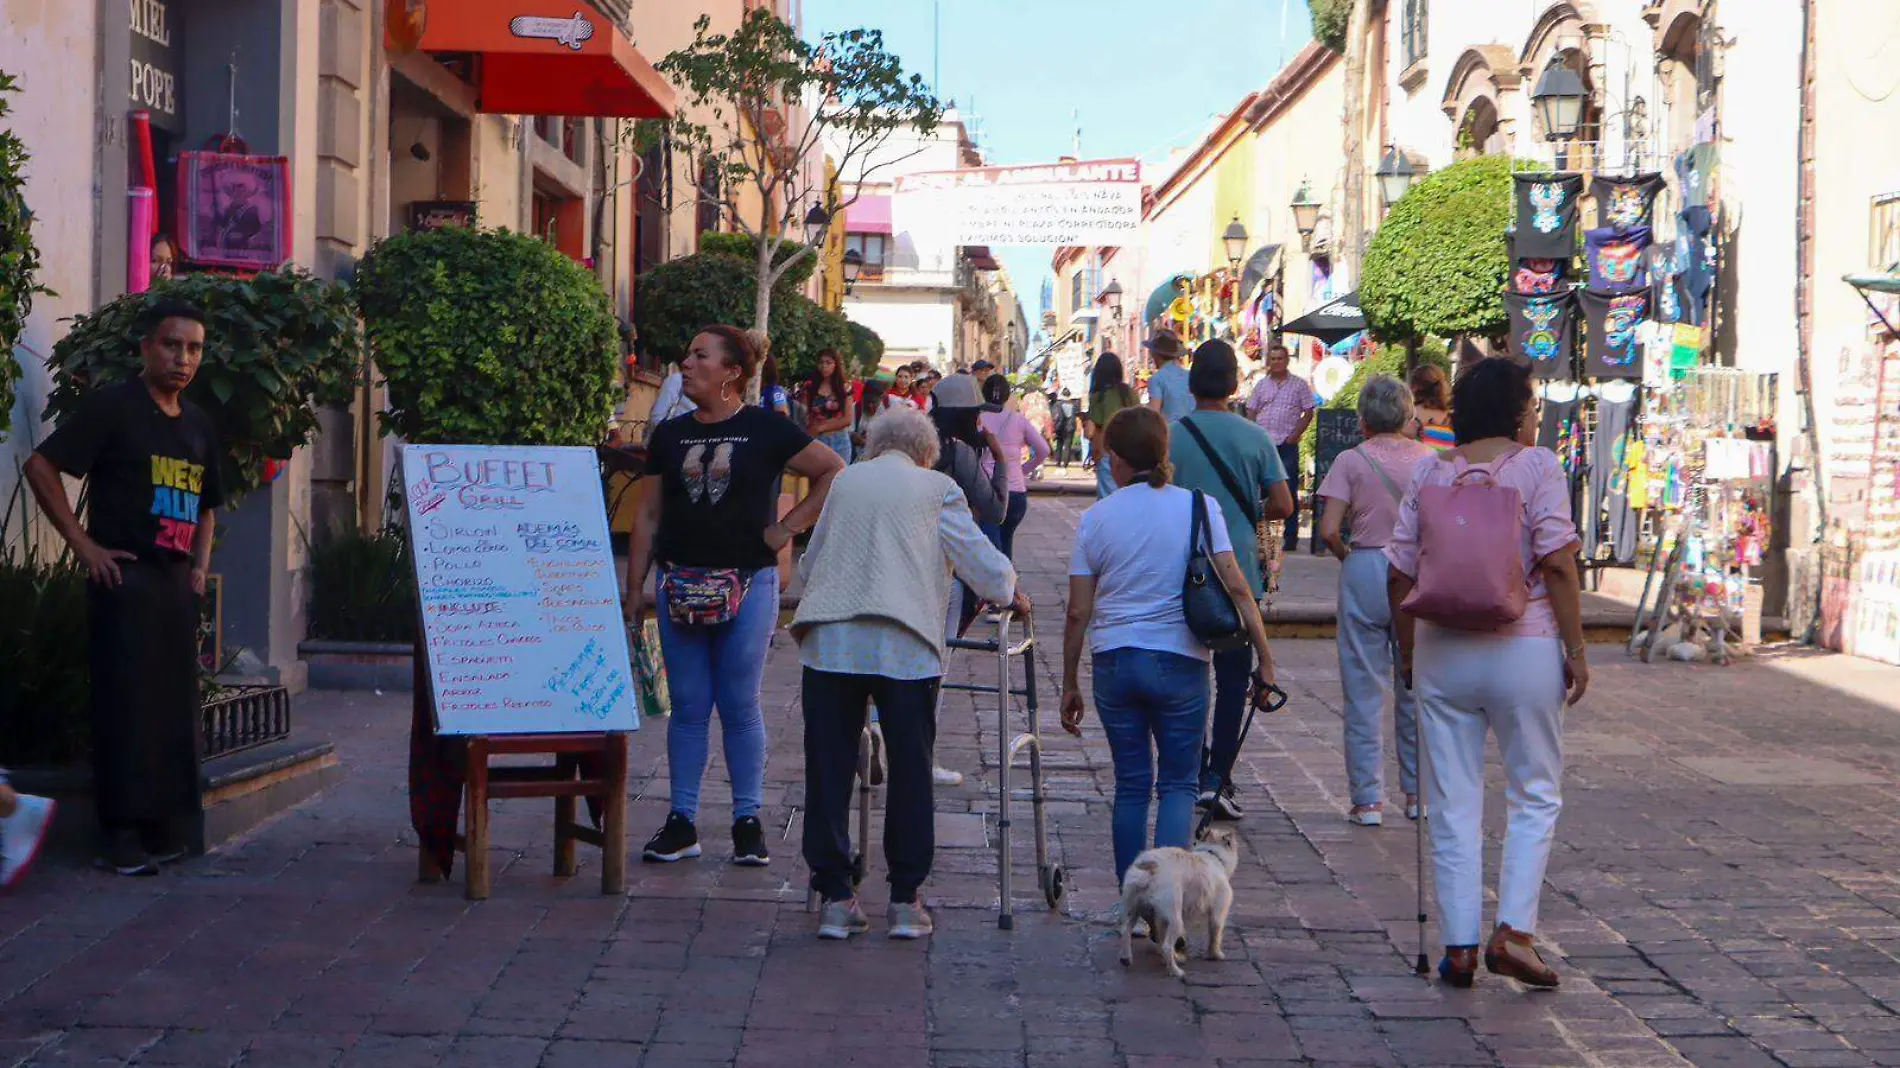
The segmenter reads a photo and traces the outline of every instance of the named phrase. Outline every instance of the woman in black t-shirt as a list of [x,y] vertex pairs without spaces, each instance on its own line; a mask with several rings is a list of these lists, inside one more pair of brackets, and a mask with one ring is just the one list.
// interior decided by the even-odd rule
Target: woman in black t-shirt
[[[659,487],[646,495],[632,532],[626,602],[636,621],[655,608],[672,701],[667,738],[672,812],[642,852],[647,861],[672,862],[701,854],[695,822],[713,712],[717,707],[733,797],[734,863],[757,866],[770,862],[760,818],[766,748],[760,693],[765,660],[779,612],[778,554],[797,534],[814,526],[832,480],[844,465],[841,458],[782,415],[765,408],[745,406],[746,387],[759,365],[759,349],[743,330],[715,324],[696,335],[681,366],[683,394],[698,408],[657,426],[650,441],[648,469],[659,476]],[[786,468],[810,481],[810,494],[779,518],[776,485]],[[657,564],[656,594],[646,593],[647,574]]]

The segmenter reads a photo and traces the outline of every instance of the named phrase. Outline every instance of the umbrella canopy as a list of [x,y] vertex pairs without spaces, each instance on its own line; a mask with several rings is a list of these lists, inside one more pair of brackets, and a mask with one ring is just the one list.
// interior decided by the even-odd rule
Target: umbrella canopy
[[1162,315],[1175,298],[1177,284],[1184,279],[1192,279],[1195,275],[1190,272],[1180,272],[1169,276],[1167,280],[1155,289],[1146,303],[1143,323],[1151,322]]
[[1260,246],[1247,259],[1242,269],[1240,285],[1238,292],[1243,302],[1250,300],[1260,285],[1272,276],[1275,263],[1282,246],[1277,244]]
[[1329,345],[1342,340],[1368,327],[1361,311],[1356,289],[1345,295],[1334,299],[1282,327],[1283,332],[1299,334],[1316,338]]

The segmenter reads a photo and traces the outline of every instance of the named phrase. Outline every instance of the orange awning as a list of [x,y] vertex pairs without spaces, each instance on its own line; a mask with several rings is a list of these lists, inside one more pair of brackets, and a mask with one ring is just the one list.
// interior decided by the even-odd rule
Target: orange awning
[[577,0],[455,0],[429,5],[420,50],[436,53],[469,53],[479,57],[476,72],[479,110],[486,113],[583,117],[656,118],[671,116],[676,104],[673,89],[613,22]]

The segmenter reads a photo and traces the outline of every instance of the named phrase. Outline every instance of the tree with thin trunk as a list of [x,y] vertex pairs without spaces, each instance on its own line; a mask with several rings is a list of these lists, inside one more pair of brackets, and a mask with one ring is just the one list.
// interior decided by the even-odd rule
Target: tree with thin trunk
[[1371,0],[1349,0],[1351,7],[1345,43],[1345,114],[1344,149],[1345,167],[1342,235],[1345,246],[1343,258],[1347,265],[1349,275],[1356,286],[1360,281],[1365,228],[1364,207],[1365,171],[1363,153],[1366,101],[1365,81],[1366,49],[1370,15]]
[[[694,43],[668,55],[655,66],[679,88],[682,105],[673,119],[642,125],[642,138],[666,137],[696,177],[693,200],[713,205],[755,244],[757,281],[753,326],[763,332],[769,323],[773,285],[814,248],[802,244],[804,222],[813,205],[822,207],[834,226],[873,175],[915,154],[887,155],[880,151],[900,130],[929,135],[941,120],[945,110],[919,75],[905,75],[899,58],[885,50],[882,32],[861,28],[829,33],[809,43],[769,9],[750,11],[733,34],[711,33],[709,16],[698,18]],[[829,142],[833,167],[822,166]]]

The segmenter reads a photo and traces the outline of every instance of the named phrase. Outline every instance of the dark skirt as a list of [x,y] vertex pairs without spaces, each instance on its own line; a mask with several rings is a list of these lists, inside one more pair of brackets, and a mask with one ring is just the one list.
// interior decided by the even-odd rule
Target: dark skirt
[[88,594],[91,683],[91,738],[95,798],[101,826],[109,830],[132,828],[140,824],[162,824],[195,816],[201,805],[200,750],[201,699],[198,663],[198,598],[191,590],[189,561],[171,562],[121,561],[122,583],[113,589],[89,582]]

